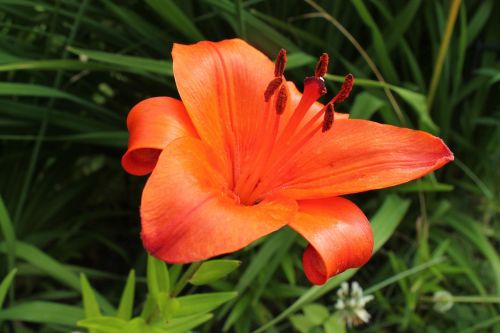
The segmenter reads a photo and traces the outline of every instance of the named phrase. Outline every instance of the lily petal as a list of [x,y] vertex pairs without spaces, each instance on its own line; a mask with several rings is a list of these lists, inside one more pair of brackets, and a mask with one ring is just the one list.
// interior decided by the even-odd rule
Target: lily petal
[[179,100],[168,97],[153,97],[140,102],[132,108],[127,118],[127,125],[130,134],[129,138],[128,149],[122,159],[122,166],[128,172],[134,175],[144,175],[150,173],[154,168],[161,152],[171,141],[180,137],[189,136],[197,136],[196,132],[189,118],[183,105]]
[[172,51],[174,76],[179,93],[190,117],[202,140],[221,158],[229,181],[231,175],[238,172],[238,165],[242,163],[240,159],[242,154],[240,150],[250,146],[250,142],[262,135],[257,129],[257,121],[263,121],[265,109],[264,92],[268,83],[273,77],[274,65],[265,55],[242,40],[235,39],[219,42],[202,42],[192,45],[185,45],[175,44]]
[[269,198],[253,206],[247,206],[240,204],[238,197],[229,190],[225,178],[221,172],[221,166],[211,150],[200,140],[186,137],[176,140],[166,147],[161,154],[156,167],[148,180],[143,192],[141,208],[142,228],[141,235],[146,249],[155,256],[165,261],[173,263],[183,263],[197,261],[241,249],[253,241],[282,227],[288,223],[296,212],[296,201],[284,198]]
[[381,124],[366,120],[341,119],[335,121],[332,129],[326,133],[319,133],[307,143],[289,164],[290,168],[287,173],[287,178],[282,185],[282,193],[296,199],[309,199],[329,197],[372,190],[397,185],[423,176],[441,167],[453,159],[453,154],[442,140],[425,132]]
[[308,279],[315,284],[323,284],[331,277],[342,272],[347,269],[358,267],[366,263],[372,255],[373,247],[373,236],[370,224],[361,210],[349,200],[338,197],[325,199],[299,201],[299,211],[293,221],[289,226],[303,236],[310,243],[303,254],[303,261],[304,271]]

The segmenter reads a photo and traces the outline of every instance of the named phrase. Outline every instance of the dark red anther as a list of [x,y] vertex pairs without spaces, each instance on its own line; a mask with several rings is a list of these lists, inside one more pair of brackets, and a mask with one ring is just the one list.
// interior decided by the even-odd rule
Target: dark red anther
[[323,119],[322,131],[323,133],[327,131],[332,127],[334,120],[334,108],[333,103],[329,102],[325,107],[324,120]]
[[344,81],[338,94],[334,97],[333,101],[336,102],[342,102],[346,99],[347,99],[352,89],[354,82],[354,78],[352,74],[347,74],[344,79]]
[[281,77],[277,77],[271,81],[270,82],[267,87],[264,93],[265,101],[265,102],[269,102],[269,101],[279,87],[282,83],[282,81],[283,81]]
[[325,73],[326,74],[328,67],[329,57],[327,53],[323,53],[320,57],[316,65],[315,70],[315,77],[324,77]]
[[276,101],[276,106],[275,104],[276,112],[279,116],[280,115],[285,111],[286,106],[288,97],[288,93],[285,85],[282,85],[277,96]]
[[281,49],[278,54],[276,58],[275,64],[275,68],[274,73],[275,77],[280,77],[283,75],[285,68],[287,60],[286,55],[286,51],[285,49]]

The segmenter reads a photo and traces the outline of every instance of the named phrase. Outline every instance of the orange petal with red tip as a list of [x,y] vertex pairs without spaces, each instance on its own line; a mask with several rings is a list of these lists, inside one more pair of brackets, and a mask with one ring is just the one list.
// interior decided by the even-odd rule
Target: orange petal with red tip
[[130,133],[127,151],[122,158],[122,164],[125,170],[130,173],[136,175],[144,175],[150,173],[154,168],[161,152],[170,142],[178,138],[186,136],[197,136],[195,131],[183,105],[179,100],[168,97],[154,97],[142,101],[133,107],[128,115],[127,124]]
[[304,271],[308,279],[315,284],[323,284],[331,277],[348,269],[361,266],[369,260],[372,254],[374,241],[371,227],[366,217],[360,209],[349,200],[338,197],[333,198],[299,201],[299,211],[293,221],[289,226],[303,236],[310,243],[303,254],[303,261]]
[[142,229],[141,235],[145,248],[152,254],[160,259],[172,263],[184,263],[202,260],[215,256],[239,250],[253,241],[286,225],[293,217],[297,209],[296,202],[287,198],[271,197],[252,206],[240,205],[239,198],[230,191],[221,170],[221,166],[211,150],[198,139],[188,138],[181,138],[169,144],[161,154],[157,165],[147,182],[143,193],[141,207]]
[[314,137],[303,146],[301,152],[288,162],[291,166],[287,172],[287,178],[282,185],[283,194],[296,199],[309,199],[322,198],[367,191],[401,184],[421,177],[441,167],[453,159],[453,154],[442,140],[425,132],[381,124],[366,120],[340,119],[335,121],[332,128],[327,132]]

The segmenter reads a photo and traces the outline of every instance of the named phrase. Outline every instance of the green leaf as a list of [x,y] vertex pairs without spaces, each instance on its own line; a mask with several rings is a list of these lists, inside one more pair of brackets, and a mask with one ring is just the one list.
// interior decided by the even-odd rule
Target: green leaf
[[314,327],[316,326],[309,318],[304,315],[300,314],[290,316],[290,321],[295,329],[301,333],[307,333],[311,332]]
[[36,323],[55,324],[74,326],[76,322],[84,317],[84,313],[83,309],[77,307],[66,305],[49,302],[38,301],[34,301],[13,306],[7,309],[0,311],[0,320],[23,321]]
[[[26,261],[43,272],[64,284],[78,291],[81,291],[80,282],[78,276],[63,265],[34,246],[17,240],[16,245],[16,256]],[[116,311],[108,301],[97,293],[96,294],[97,298],[102,309],[108,313],[113,313]],[[0,243],[0,252],[6,252],[6,247],[5,243]]]
[[168,271],[166,265],[163,261],[158,260],[151,256],[148,256],[147,271],[147,283],[149,291],[152,295],[156,297],[161,293],[169,294],[170,290],[170,283]]
[[89,57],[87,58],[116,66],[121,66],[122,68],[132,72],[150,72],[172,77],[173,75],[172,62],[164,60],[149,59],[141,57],[117,54],[93,50],[84,49],[72,47],[68,47],[69,51],[80,56]]
[[335,314],[328,318],[328,319],[323,325],[323,326],[325,333],[346,333],[346,326],[344,321],[339,315]]
[[179,310],[175,313],[175,317],[178,317],[208,312],[214,309],[237,296],[237,292],[216,292],[218,293],[213,293],[197,294],[180,297],[175,298],[179,301]]
[[370,29],[371,35],[372,35],[373,45],[378,62],[382,68],[383,72],[387,77],[390,82],[396,82],[398,76],[390,57],[387,49],[385,40],[378,26],[375,21],[370,12],[362,0],[352,0],[352,4],[353,4],[361,19]]
[[77,326],[87,328],[91,332],[96,332],[116,333],[120,333],[124,332],[124,328],[127,324],[127,321],[116,317],[100,316],[102,317],[88,318],[77,322]]
[[148,325],[144,319],[139,317],[140,318],[135,318],[130,321],[120,332],[121,333],[167,333],[167,332],[161,329],[152,326],[148,326]]
[[295,52],[288,55],[287,53],[287,58],[286,69],[288,70],[306,65],[312,64],[315,63],[317,59],[310,55],[302,52]]
[[10,286],[16,274],[17,270],[18,269],[14,268],[9,273],[2,281],[0,284],[0,309],[1,311],[2,307],[5,297],[6,296]]
[[[12,269],[14,266],[16,254],[16,238],[14,229],[13,224],[8,211],[4,203],[2,196],[0,194],[0,229],[2,233],[5,240],[7,256],[8,264],[8,268]],[[2,303],[0,297],[0,309]]]
[[85,313],[85,318],[89,318],[101,316],[101,313],[93,290],[85,275],[82,272],[80,275],[80,280],[82,291],[83,304]]
[[142,313],[141,311],[140,317],[145,320],[148,319],[153,316],[154,313],[156,309],[156,301],[155,297],[150,294],[147,296],[143,306]]
[[135,283],[135,271],[131,270],[128,276],[126,284],[121,297],[119,306],[117,312],[116,317],[126,320],[130,320],[132,316],[133,307],[134,303]]
[[[64,284],[71,287],[76,290],[80,290],[80,283],[77,275],[72,272],[63,265],[58,262],[34,246],[30,244],[18,241],[16,243],[16,253],[17,257],[23,259]],[[6,243],[0,243],[0,252],[6,252]]]
[[423,129],[436,133],[438,132],[438,127],[433,121],[430,117],[427,107],[426,102],[426,97],[423,95],[412,91],[407,89],[400,88],[400,87],[393,86],[390,88],[394,91],[414,109],[422,125],[424,126]]
[[94,112],[108,117],[111,119],[120,119],[119,116],[85,99],[79,97],[51,87],[41,85],[24,83],[0,82],[0,96],[27,96],[36,97],[59,98],[68,100],[76,103]]
[[454,187],[453,185],[436,182],[435,181],[417,180],[418,181],[413,181],[405,184],[394,187],[394,190],[401,192],[415,192],[419,191],[430,192],[448,192],[453,191]]
[[75,71],[88,70],[110,70],[116,66],[107,66],[95,63],[85,62],[78,60],[70,60],[50,59],[48,60],[18,60],[0,65],[0,72],[11,71],[32,71],[55,70],[53,71],[62,70],[71,70]]
[[233,271],[238,268],[241,262],[237,260],[212,260],[203,262],[190,280],[190,283],[194,285],[201,285],[210,283],[219,279],[227,275]]
[[385,199],[382,205],[371,220],[374,237],[374,252],[378,251],[394,232],[397,227],[407,212],[410,205],[410,201],[406,199],[403,199],[396,195],[388,195]]
[[321,325],[328,318],[329,314],[329,313],[328,309],[324,306],[320,304],[314,303],[304,306],[303,309],[304,315],[315,325]]
[[351,118],[364,119],[370,119],[376,111],[383,107],[386,103],[379,98],[367,92],[362,92],[357,95],[351,108],[349,112]]
[[167,22],[169,26],[173,26],[179,31],[187,37],[194,41],[204,40],[205,38],[203,35],[193,23],[192,19],[188,18],[181,9],[177,6],[175,2],[171,0],[146,0],[146,2],[150,7],[154,9],[156,13],[160,16]]
[[188,331],[193,328],[194,328],[211,319],[214,316],[211,314],[195,314],[197,315],[192,315],[179,318],[174,318],[168,321],[168,323],[160,326],[162,329],[166,329],[168,333],[184,333]]

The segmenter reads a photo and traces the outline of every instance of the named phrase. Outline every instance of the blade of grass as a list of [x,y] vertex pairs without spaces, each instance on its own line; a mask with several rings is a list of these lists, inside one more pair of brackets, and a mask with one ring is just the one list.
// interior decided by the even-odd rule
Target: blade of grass
[[66,49],[71,52],[80,56],[87,57],[90,59],[109,64],[121,66],[132,71],[142,72],[147,71],[171,77],[173,76],[172,62],[164,60],[149,59],[140,57],[105,52],[85,49],[70,46]]
[[3,279],[0,284],[0,310],[2,309],[3,303],[6,295],[17,272],[17,268],[14,268]]
[[351,3],[353,4],[361,19],[369,28],[370,31],[374,49],[380,65],[385,74],[389,79],[389,81],[396,82],[398,81],[398,76],[394,67],[390,59],[389,54],[384,39],[380,30],[378,26],[370,13],[368,9],[364,4],[362,0],[352,0]]
[[[309,15],[309,17],[320,17],[328,21],[338,29],[352,44],[358,51],[369,66],[377,78],[377,80],[384,84],[386,84],[385,80],[381,73],[373,61],[364,49],[354,37],[343,25],[320,6],[312,0],[304,0],[319,12],[313,15]],[[385,94],[387,95],[388,99],[392,106],[398,118],[402,125],[406,126],[406,121],[402,112],[400,108],[388,87],[384,87]]]
[[239,33],[240,37],[245,40],[247,39],[246,28],[246,27],[243,14],[243,7],[242,0],[235,0],[236,8],[236,19],[238,23]]
[[2,231],[3,236],[5,240],[7,256],[7,260],[8,264],[7,267],[10,272],[14,268],[16,255],[16,237],[12,221],[10,217],[7,209],[3,200],[2,196],[0,194],[0,228]]
[[77,307],[66,305],[49,302],[38,301],[34,301],[13,306],[0,312],[0,320],[23,321],[27,322],[40,323],[57,324],[71,326],[75,326],[78,320],[83,319],[84,315],[83,310]]
[[[26,261],[55,279],[77,291],[81,291],[80,281],[77,274],[74,273],[66,267],[34,246],[25,242],[17,241],[16,244],[16,256]],[[97,298],[104,312],[109,313],[116,313],[114,307],[103,297],[97,293],[96,294]],[[6,252],[6,247],[5,243],[0,243],[0,252]]]
[[[43,140],[42,140],[46,133],[50,118],[50,111],[54,105],[55,99],[52,98],[48,103],[47,107],[44,111],[44,116],[38,132],[38,140],[36,141],[31,154],[30,159],[20,194],[14,214],[14,223],[17,223],[20,219],[34,174],[40,151]],[[84,14],[88,1],[89,0],[84,0],[80,5],[75,17],[69,34],[66,40],[67,44],[70,45],[75,37],[80,25],[80,21]],[[54,82],[54,88],[58,89],[61,84],[63,76],[63,70],[58,70]],[[63,61],[67,56],[67,51],[63,51],[62,57]]]
[[444,62],[447,54],[451,38],[458,13],[459,7],[460,9],[461,0],[452,0],[450,7],[449,13],[443,38],[440,45],[433,72],[427,97],[427,109],[430,113],[433,103],[434,99],[438,85],[442,71]]
[[205,38],[198,28],[194,25],[193,20],[186,16],[182,10],[178,7],[174,1],[170,0],[146,0],[146,3],[160,16],[165,20],[168,25],[174,27],[192,41],[204,40]]

